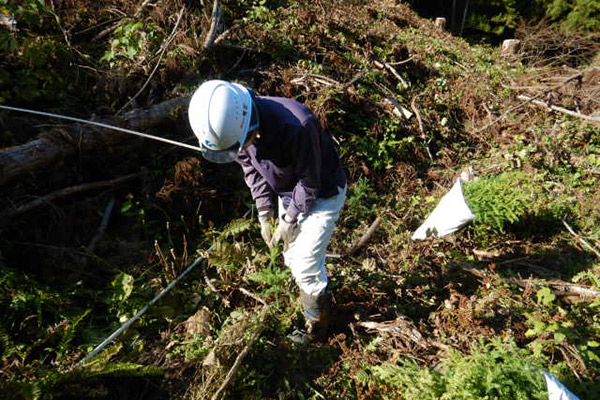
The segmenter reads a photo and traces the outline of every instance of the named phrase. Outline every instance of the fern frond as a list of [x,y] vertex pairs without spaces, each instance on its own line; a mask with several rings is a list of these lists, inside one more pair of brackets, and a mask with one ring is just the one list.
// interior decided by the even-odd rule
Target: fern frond
[[219,239],[224,239],[228,237],[233,237],[237,235],[250,229],[253,225],[253,221],[249,219],[235,219],[227,224],[224,228],[220,235]]

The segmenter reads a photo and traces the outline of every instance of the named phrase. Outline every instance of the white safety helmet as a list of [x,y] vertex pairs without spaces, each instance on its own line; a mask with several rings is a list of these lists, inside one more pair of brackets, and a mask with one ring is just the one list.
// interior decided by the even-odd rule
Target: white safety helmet
[[191,127],[199,142],[203,157],[212,162],[225,163],[234,161],[237,157],[238,151],[245,142],[249,132],[255,130],[258,126],[256,113],[256,123],[250,126],[252,114],[252,97],[248,89],[241,85],[221,80],[210,80],[203,83],[194,93],[189,104],[188,115]]

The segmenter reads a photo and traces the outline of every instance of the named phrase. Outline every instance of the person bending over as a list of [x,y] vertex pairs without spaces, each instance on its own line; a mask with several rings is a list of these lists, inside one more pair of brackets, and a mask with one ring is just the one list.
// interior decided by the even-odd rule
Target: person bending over
[[[262,237],[270,248],[283,241],[285,266],[289,267],[300,290],[300,299],[305,320],[304,328],[296,330],[287,337],[297,343],[305,343],[324,338],[327,334],[330,304],[330,296],[327,290],[328,280],[325,264],[326,250],[346,198],[346,177],[331,137],[321,130],[314,114],[306,107],[293,99],[265,96],[256,96],[252,90],[240,84],[219,80],[209,80],[200,85],[191,98],[188,113],[191,127],[198,140],[204,158],[215,163],[237,162],[241,165],[246,183],[258,210]],[[278,212],[277,222],[275,218],[276,207]]]

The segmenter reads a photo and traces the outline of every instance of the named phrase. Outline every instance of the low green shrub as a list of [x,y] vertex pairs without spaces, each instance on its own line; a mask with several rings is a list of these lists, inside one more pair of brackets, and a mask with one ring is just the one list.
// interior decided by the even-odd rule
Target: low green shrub
[[548,394],[541,372],[542,360],[533,356],[528,350],[518,348],[514,342],[504,343],[499,339],[495,339],[488,343],[477,345],[469,356],[456,351],[449,352],[436,368],[422,368],[413,361],[404,362],[399,365],[388,363],[363,369],[356,378],[364,385],[380,387],[384,398],[412,400],[444,399],[453,400],[508,399],[515,400],[548,399]]
[[464,195],[467,203],[475,215],[474,223],[484,228],[488,228],[499,233],[503,233],[508,225],[516,222],[535,210],[535,205],[538,200],[539,192],[530,178],[522,172],[508,172],[492,177],[484,177],[474,181],[465,183],[463,187]]

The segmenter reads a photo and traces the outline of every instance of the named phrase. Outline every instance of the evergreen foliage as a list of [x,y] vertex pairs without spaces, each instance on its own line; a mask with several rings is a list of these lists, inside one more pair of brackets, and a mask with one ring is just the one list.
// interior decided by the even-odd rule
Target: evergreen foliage
[[399,395],[404,400],[479,400],[483,399],[494,400],[545,400],[549,396],[541,373],[542,361],[533,357],[529,351],[518,348],[514,342],[503,343],[500,339],[494,339],[488,343],[476,346],[471,354],[465,355],[457,351],[450,351],[436,368],[423,368],[411,360],[396,365],[388,363],[367,368],[357,377],[366,385],[381,385],[395,390],[389,395],[383,390],[383,398],[392,399]]
[[521,172],[510,172],[491,177],[481,178],[475,181],[465,183],[463,189],[467,203],[475,215],[475,223],[498,232],[504,232],[509,224],[518,222],[522,218],[535,209],[533,204],[536,200],[536,192],[529,177]]

